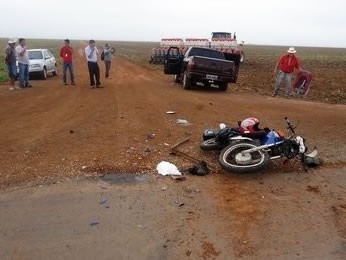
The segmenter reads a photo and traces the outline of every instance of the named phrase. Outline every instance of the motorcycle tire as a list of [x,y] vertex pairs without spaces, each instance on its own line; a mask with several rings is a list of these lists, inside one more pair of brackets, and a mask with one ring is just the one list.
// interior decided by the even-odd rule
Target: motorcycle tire
[[222,149],[221,145],[217,142],[215,138],[211,138],[211,139],[206,140],[201,143],[200,146],[201,150],[208,151],[216,150],[220,150]]
[[237,142],[226,147],[222,150],[219,156],[219,162],[222,168],[229,172],[240,173],[250,173],[258,171],[264,168],[267,164],[270,158],[268,153],[262,150],[257,151],[247,154],[242,155],[241,152],[245,150],[250,149],[257,147],[256,142]]

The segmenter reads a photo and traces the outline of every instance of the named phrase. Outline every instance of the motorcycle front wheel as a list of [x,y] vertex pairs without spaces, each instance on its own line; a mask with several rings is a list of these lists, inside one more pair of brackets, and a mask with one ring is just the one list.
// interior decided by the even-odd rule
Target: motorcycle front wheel
[[224,148],[221,152],[219,156],[219,162],[222,168],[229,172],[242,173],[248,173],[258,171],[264,168],[269,161],[269,157],[268,153],[262,150],[259,150],[247,153],[242,151],[258,147],[254,143],[248,142],[240,142],[228,146]]

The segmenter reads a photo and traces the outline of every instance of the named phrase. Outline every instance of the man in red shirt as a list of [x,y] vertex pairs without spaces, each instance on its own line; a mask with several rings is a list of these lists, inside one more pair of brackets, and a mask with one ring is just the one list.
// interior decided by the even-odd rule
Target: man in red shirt
[[285,81],[286,85],[286,96],[291,95],[292,95],[292,75],[295,69],[300,70],[298,71],[302,70],[300,62],[297,56],[295,55],[296,51],[294,47],[290,47],[287,51],[287,53],[282,56],[281,56],[276,65],[274,70],[274,74],[278,73],[277,72],[278,67],[279,68],[279,72],[276,78],[276,82],[275,83],[273,96],[277,95],[280,88],[280,86],[283,80]]
[[60,57],[62,58],[63,64],[63,81],[64,85],[67,85],[67,79],[66,74],[67,70],[69,70],[71,82],[71,85],[75,85],[73,69],[72,61],[73,53],[73,49],[70,45],[70,41],[69,39],[65,39],[64,41],[64,45],[60,50]]

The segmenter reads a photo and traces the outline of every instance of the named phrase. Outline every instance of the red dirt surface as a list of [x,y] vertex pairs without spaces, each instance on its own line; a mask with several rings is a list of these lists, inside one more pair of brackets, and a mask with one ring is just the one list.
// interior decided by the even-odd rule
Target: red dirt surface
[[[101,63],[103,89],[89,89],[86,61],[82,56],[75,57],[75,74],[77,86],[63,86],[61,77],[52,77],[45,81],[32,81],[33,89],[9,91],[7,86],[0,85],[1,121],[0,138],[0,185],[2,189],[31,182],[52,183],[65,178],[72,179],[78,176],[90,176],[114,172],[155,173],[156,164],[165,159],[181,167],[191,166],[191,162],[177,156],[170,155],[170,146],[189,136],[190,141],[178,148],[189,154],[217,165],[217,154],[203,152],[199,148],[202,133],[205,128],[216,128],[220,122],[235,125],[238,120],[251,116],[260,118],[262,127],[267,126],[277,129],[284,129],[285,125],[283,118],[287,116],[295,123],[299,122],[297,132],[307,138],[309,147],[317,145],[324,163],[320,170],[304,173],[297,164],[290,162],[285,165],[274,163],[263,173],[242,176],[221,172],[204,177],[191,177],[181,184],[174,184],[172,193],[181,192],[186,196],[191,193],[191,185],[204,192],[202,196],[194,195],[195,210],[190,212],[186,209],[183,214],[188,220],[183,223],[166,220],[165,225],[172,224],[172,229],[180,225],[189,226],[180,230],[182,238],[175,244],[172,240],[168,243],[171,255],[195,259],[226,259],[230,256],[247,259],[276,259],[305,257],[309,259],[337,259],[346,253],[345,240],[345,191],[346,133],[345,129],[346,115],[346,106],[312,102],[293,98],[287,99],[250,93],[234,93],[231,86],[227,92],[200,89],[187,92],[160,71],[139,65],[118,56],[114,58],[110,80],[103,79],[104,67]],[[255,80],[251,71],[241,71],[241,76],[234,88],[239,88],[247,82]],[[190,126],[176,125],[177,118],[189,120]],[[166,111],[175,111],[175,114],[166,114]],[[128,196],[135,193],[130,188]],[[207,204],[214,211],[208,212]],[[166,180],[167,186],[172,182]]]

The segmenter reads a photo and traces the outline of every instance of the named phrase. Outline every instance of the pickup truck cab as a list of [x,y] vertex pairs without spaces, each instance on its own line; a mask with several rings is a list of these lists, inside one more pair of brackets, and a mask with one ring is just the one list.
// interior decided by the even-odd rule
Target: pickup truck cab
[[221,91],[226,91],[228,87],[228,83],[235,83],[237,80],[240,61],[240,55],[238,54],[224,53],[215,49],[200,47],[190,47],[183,56],[178,47],[170,47],[164,61],[164,73],[175,75],[175,81],[180,82],[182,81],[184,89],[189,89],[198,82],[204,84],[202,85],[209,88],[212,84],[218,86]]

